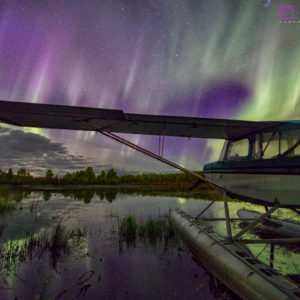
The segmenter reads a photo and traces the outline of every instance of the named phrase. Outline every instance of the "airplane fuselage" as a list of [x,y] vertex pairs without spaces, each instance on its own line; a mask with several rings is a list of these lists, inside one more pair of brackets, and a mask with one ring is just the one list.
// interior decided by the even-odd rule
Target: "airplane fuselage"
[[278,201],[281,207],[286,207],[295,208],[299,207],[300,191],[300,174],[292,174],[287,172],[295,171],[299,171],[294,168],[289,169],[273,168],[226,168],[226,166],[220,166],[208,164],[205,167],[204,171],[205,177],[222,187],[227,191],[228,195],[245,201],[269,206],[273,206],[276,200]]
[[226,190],[228,195],[246,201],[271,206],[277,201],[281,207],[300,208],[300,126],[296,121],[294,126],[284,127],[257,133],[252,135],[231,141],[226,141],[219,161],[204,165],[204,176]]

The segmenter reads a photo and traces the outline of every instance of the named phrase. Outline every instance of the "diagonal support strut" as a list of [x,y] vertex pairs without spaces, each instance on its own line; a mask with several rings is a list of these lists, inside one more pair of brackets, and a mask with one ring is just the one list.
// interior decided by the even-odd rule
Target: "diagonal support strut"
[[160,156],[135,144],[128,141],[128,140],[124,139],[119,136],[107,131],[102,131],[99,126],[94,125],[97,129],[96,131],[110,138],[138,151],[158,160],[173,167],[197,178],[213,186],[220,191],[225,191],[223,190],[225,189],[218,185],[193,171],[187,169],[179,165]]

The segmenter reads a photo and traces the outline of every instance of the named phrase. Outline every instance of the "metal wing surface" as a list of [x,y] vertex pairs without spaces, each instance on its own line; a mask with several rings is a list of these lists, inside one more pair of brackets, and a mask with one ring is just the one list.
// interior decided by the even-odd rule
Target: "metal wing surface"
[[175,116],[156,115],[130,114],[125,113],[121,110],[116,110],[96,108],[59,105],[39,104],[20,102],[0,101],[0,122],[11,124],[24,127],[32,127],[75,130],[93,131],[98,130],[121,133],[170,136],[183,137],[222,139],[235,138],[254,131],[260,130],[265,128],[277,126],[286,122],[258,122],[223,119],[185,117]]

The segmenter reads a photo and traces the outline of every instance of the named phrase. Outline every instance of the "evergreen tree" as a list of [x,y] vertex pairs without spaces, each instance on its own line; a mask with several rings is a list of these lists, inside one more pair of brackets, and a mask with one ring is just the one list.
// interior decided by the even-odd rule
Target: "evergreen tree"
[[110,169],[107,173],[107,178],[108,182],[113,183],[117,181],[117,174],[114,169]]
[[11,181],[13,177],[13,172],[11,168],[8,170],[7,176],[8,182],[12,182]]
[[26,175],[27,173],[25,168],[20,168],[17,172],[17,176],[20,177],[26,177]]
[[96,177],[94,172],[92,168],[93,167],[89,167],[87,168],[86,168],[84,176],[84,182],[91,184],[95,183],[95,181]]
[[107,177],[105,172],[103,169],[101,172],[97,177],[97,183],[103,184],[107,182],[106,181]]
[[48,169],[50,170],[47,170],[45,175],[46,179],[47,182],[51,182],[54,176],[53,172],[51,171],[53,170]]

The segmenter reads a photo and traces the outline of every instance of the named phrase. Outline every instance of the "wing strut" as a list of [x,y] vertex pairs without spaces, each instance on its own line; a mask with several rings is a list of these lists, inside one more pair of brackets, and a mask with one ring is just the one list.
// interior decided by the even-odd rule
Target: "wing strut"
[[125,145],[136,150],[160,161],[179,170],[183,171],[183,172],[193,176],[205,182],[210,184],[220,191],[221,191],[225,190],[220,186],[216,184],[204,177],[200,175],[193,171],[187,169],[183,167],[156,154],[137,145],[132,143],[127,140],[120,137],[112,133],[107,131],[103,131],[99,128],[98,127],[96,131],[108,137]]

